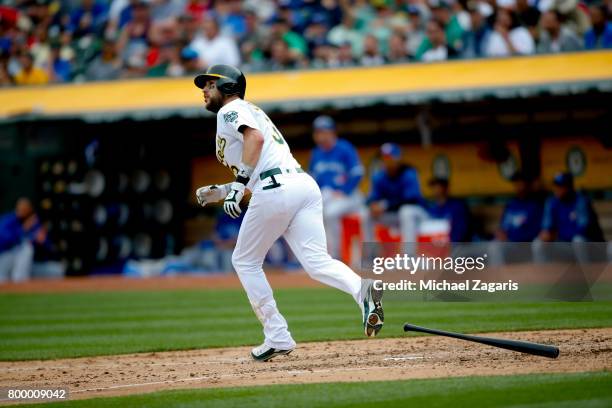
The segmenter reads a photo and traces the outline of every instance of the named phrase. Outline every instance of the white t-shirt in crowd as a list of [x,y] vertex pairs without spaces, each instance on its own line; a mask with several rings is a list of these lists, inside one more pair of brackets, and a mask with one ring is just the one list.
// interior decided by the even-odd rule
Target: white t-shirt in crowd
[[[519,54],[524,55],[533,54],[535,51],[535,44],[531,35],[527,29],[523,27],[518,27],[510,31],[509,36],[510,41]],[[502,36],[498,32],[494,31],[489,36],[484,49],[486,56],[496,57],[511,56],[511,51]]]
[[196,51],[200,60],[204,65],[208,66],[220,64],[224,64],[234,66],[238,66],[240,63],[240,54],[236,43],[233,39],[218,34],[215,38],[209,39],[204,36],[198,36],[191,42],[190,47]]

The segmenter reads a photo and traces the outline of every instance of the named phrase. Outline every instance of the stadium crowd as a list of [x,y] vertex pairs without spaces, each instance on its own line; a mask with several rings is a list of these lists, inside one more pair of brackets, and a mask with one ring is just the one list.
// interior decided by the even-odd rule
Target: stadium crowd
[[416,61],[426,62],[460,58],[496,57],[560,52],[612,47],[612,1],[583,0],[232,0],[3,0],[0,4],[0,86],[39,84],[141,77],[180,76],[193,74],[213,63],[237,64],[246,72],[328,67],[365,66]]

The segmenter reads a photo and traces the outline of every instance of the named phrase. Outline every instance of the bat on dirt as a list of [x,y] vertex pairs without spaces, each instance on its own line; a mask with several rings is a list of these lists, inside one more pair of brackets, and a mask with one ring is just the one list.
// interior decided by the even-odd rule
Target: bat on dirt
[[501,339],[481,336],[470,335],[446,331],[427,328],[406,323],[403,328],[405,332],[411,331],[432,334],[454,338],[470,341],[510,350],[535,355],[551,358],[557,358],[559,354],[559,349],[554,346],[530,342],[505,339]]

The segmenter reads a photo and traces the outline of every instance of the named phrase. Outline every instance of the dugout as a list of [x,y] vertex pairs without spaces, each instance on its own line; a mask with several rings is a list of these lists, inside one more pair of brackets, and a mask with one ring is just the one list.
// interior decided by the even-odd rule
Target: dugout
[[[426,180],[433,175],[450,177],[453,194],[468,198],[481,220],[483,234],[490,230],[505,198],[512,192],[508,177],[520,166],[547,182],[557,170],[569,170],[576,175],[576,184],[594,197],[608,239],[612,231],[612,140],[608,118],[612,117],[612,51],[492,60],[461,61],[436,64],[412,64],[353,69],[256,74],[248,76],[247,98],[265,108],[291,145],[302,165],[307,165],[312,120],[322,112],[335,117],[340,135],[356,144],[366,167],[376,167],[376,147],[387,140],[403,144],[405,160],[418,168],[427,195]],[[0,90],[0,178],[2,211],[8,211],[17,196],[31,196],[51,225],[59,247],[75,274],[110,268],[120,259],[157,257],[174,252],[199,238],[211,224],[205,216],[214,209],[198,209],[192,191],[196,185],[227,181],[229,174],[214,158],[215,117],[203,111],[200,94],[189,77]],[[368,191],[367,178],[360,188]]]

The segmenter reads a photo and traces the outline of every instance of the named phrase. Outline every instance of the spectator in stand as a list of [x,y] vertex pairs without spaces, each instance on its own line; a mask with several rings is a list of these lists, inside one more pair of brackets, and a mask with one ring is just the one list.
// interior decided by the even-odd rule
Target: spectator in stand
[[582,49],[582,40],[573,32],[568,28],[561,25],[559,13],[555,11],[547,11],[541,15],[540,25],[541,29],[537,49],[538,53],[552,53],[576,51]]
[[357,55],[361,55],[363,44],[363,36],[355,27],[355,20],[353,16],[353,12],[350,10],[346,10],[343,17],[341,24],[334,27],[328,32],[327,38],[329,42],[339,47],[347,43],[351,45],[353,56]]
[[189,44],[193,42],[196,37],[198,33],[199,29],[199,25],[198,20],[189,14],[182,16],[178,19],[176,32],[177,31],[176,37],[178,41],[182,44]]
[[590,199],[585,194],[575,191],[573,177],[570,173],[558,173],[553,180],[553,196],[547,199],[545,205],[541,231],[539,236],[542,241],[547,242],[551,241],[576,242],[603,241],[603,234],[596,214]]
[[19,85],[43,85],[49,83],[49,77],[47,73],[44,69],[34,66],[34,60],[32,55],[26,52],[19,57],[19,61],[21,68],[19,72],[15,76],[15,83]]
[[115,42],[111,40],[105,40],[102,46],[101,52],[88,67],[85,73],[86,79],[92,81],[107,80],[111,80],[119,78],[121,73],[121,60],[118,56]]
[[451,10],[451,4],[449,4],[448,0],[430,0],[430,5],[432,12],[432,19],[441,23],[443,27],[448,47],[449,47],[459,52],[462,48],[462,41],[465,29],[460,22],[458,14]]
[[180,60],[182,75],[189,75],[198,73],[201,69],[198,55],[195,51],[188,47],[186,47],[181,50],[180,56]]
[[313,55],[311,60],[310,67],[315,69],[322,68],[331,68],[340,67],[339,53],[338,48],[333,45],[326,42],[322,44],[316,46],[313,51]]
[[267,27],[259,23],[256,11],[248,8],[245,12],[245,21],[246,27],[244,35],[239,41],[242,63],[242,71],[257,71],[262,69],[264,64],[264,50],[269,37],[269,33]]
[[0,51],[0,87],[7,87],[13,85],[13,81],[9,73],[8,68],[8,55]]
[[541,12],[550,10],[557,11],[561,17],[562,25],[582,37],[590,27],[589,19],[586,7],[579,4],[582,0],[552,0],[551,2],[543,1],[538,4]]
[[[407,220],[413,223],[412,218],[406,217],[405,213],[415,207],[423,213],[422,207],[423,201],[421,194],[417,171],[412,167],[402,163],[402,153],[400,147],[393,143],[386,143],[381,146],[380,151],[382,163],[382,169],[373,174],[371,182],[371,191],[366,201],[368,210],[364,225],[366,225],[366,240],[372,240],[372,221],[394,226],[400,226],[401,230],[414,229],[414,225],[399,225]],[[405,237],[407,241],[414,240],[414,237]]]
[[202,20],[205,14],[211,10],[212,6],[213,0],[189,0],[185,8],[185,15],[188,16],[198,22]]
[[372,66],[381,65],[385,63],[385,57],[380,53],[378,39],[374,36],[369,34],[364,37],[363,54],[360,60],[360,65],[365,66]]
[[140,55],[148,51],[149,32],[151,24],[149,5],[141,0],[133,4],[132,8],[131,19],[123,27],[117,42],[117,51],[127,65],[135,68],[139,62]]
[[353,55],[352,47],[351,43],[347,42],[340,45],[337,50],[338,66],[341,67],[350,67],[356,65],[356,61]]
[[295,61],[308,55],[308,45],[304,38],[299,34],[291,30],[291,25],[287,19],[279,17],[275,17],[272,21],[270,27],[270,34],[273,42],[278,39],[283,40],[287,45],[292,56]]
[[[162,45],[159,51],[159,55],[155,64],[148,70],[147,75],[149,77],[163,77],[167,76],[172,77],[176,77],[184,75],[185,71],[181,62],[181,50],[178,43],[167,43]],[[198,61],[198,56],[196,52],[187,48],[185,50],[190,51],[190,57],[195,60]]]
[[540,18],[541,13],[537,8],[533,6],[529,0],[516,0],[515,8],[516,12],[517,20],[520,25],[527,28],[534,39],[537,39],[539,35],[539,30],[538,25]]
[[62,47],[59,42],[55,42],[51,44],[51,53],[48,64],[48,74],[51,81],[58,83],[67,82],[71,79],[72,69],[72,65],[70,61],[62,57],[61,53]]
[[245,0],[244,3],[245,9],[248,9],[256,11],[257,17],[261,22],[269,21],[273,17],[276,12],[277,5],[275,0]]
[[444,219],[448,221],[450,225],[450,236],[451,242],[467,242],[471,241],[470,221],[471,217],[469,210],[466,204],[463,200],[455,198],[449,196],[449,183],[447,179],[437,178],[433,178],[429,183],[433,193],[433,200],[428,203],[427,208],[427,212],[431,218],[438,219]]
[[425,29],[426,27],[426,21],[422,16],[422,12],[420,8],[414,5],[410,5],[407,9],[409,21],[406,31],[407,37],[407,47],[408,53],[411,58],[415,58],[419,47],[426,37]]
[[240,64],[240,55],[236,41],[229,37],[221,35],[218,23],[216,19],[210,16],[206,16],[202,23],[202,33],[197,35],[189,47],[197,52],[199,56],[201,67],[207,67],[214,64],[224,64],[236,66]]
[[526,55],[535,53],[535,46],[534,39],[526,28],[521,26],[517,26],[515,15],[509,10],[501,8],[497,10],[497,15],[495,21],[494,30],[489,37],[485,45],[485,55],[491,57],[502,57],[514,55]]
[[468,7],[470,18],[470,28],[465,34],[463,42],[463,49],[461,55],[464,58],[479,58],[484,56],[484,44],[486,44],[491,33],[487,20],[489,9],[491,13],[493,11],[487,3],[473,2],[468,3]]
[[307,27],[304,33],[304,37],[307,42],[308,46],[308,55],[310,59],[314,58],[314,52],[317,47],[326,45],[328,44],[327,37],[328,29],[326,25],[327,18],[322,13],[317,13],[312,17],[311,22]]
[[387,45],[393,30],[404,31],[408,25],[408,21],[403,13],[395,13],[389,2],[385,0],[374,1],[375,9],[375,17],[369,22],[366,34],[369,35],[373,35],[378,41],[381,55],[386,55],[388,52]]
[[151,2],[151,18],[154,25],[160,24],[163,25],[171,25],[175,24],[180,15],[184,14],[186,7],[186,0],[155,0]]
[[501,218],[500,227],[496,234],[496,239],[500,241],[521,242],[530,242],[537,238],[539,233],[542,222],[543,210],[543,202],[540,197],[533,189],[533,181],[528,178],[525,174],[518,172],[511,178],[517,195],[506,204]]
[[[426,48],[421,47],[416,56],[418,59],[424,62],[430,62],[443,61],[455,56],[457,51],[447,45],[445,35],[442,24],[435,20],[430,20],[427,25],[426,34],[427,36],[425,40],[427,44]],[[419,53],[424,50],[425,52]]]
[[328,116],[318,116],[313,123],[313,136],[316,146],[313,150],[309,168],[309,172],[317,182],[322,191],[324,221],[326,228],[328,247],[332,256],[339,256],[339,251],[338,243],[340,239],[340,220],[345,214],[358,210],[362,205],[362,198],[357,187],[364,173],[364,169],[354,146],[346,140],[338,138],[335,122]]
[[73,10],[70,16],[70,27],[69,31],[72,32],[74,38],[80,38],[84,36],[93,34],[98,35],[102,32],[108,18],[108,10],[106,4],[92,0],[82,0],[79,7]]
[[287,43],[281,39],[275,39],[271,46],[271,58],[266,68],[272,71],[278,71],[300,68],[301,54],[292,53]]
[[215,10],[220,27],[222,27],[222,33],[234,39],[240,39],[246,32],[247,27],[246,24],[246,16],[243,10],[242,0],[226,0],[224,1],[215,3]]
[[396,31],[391,36],[389,39],[388,53],[387,57],[387,61],[391,63],[401,63],[408,62],[409,58],[408,54],[407,47],[406,39],[403,33]]
[[48,66],[51,51],[50,46],[50,42],[48,34],[48,28],[44,26],[34,27],[34,32],[32,36],[28,41],[30,43],[29,48],[29,53],[33,56],[34,60],[34,65],[40,67],[44,67]]
[[612,21],[610,21],[609,12],[605,5],[593,5],[589,7],[591,25],[591,29],[586,32],[584,38],[585,44],[585,48],[590,49],[595,49],[612,48]]

